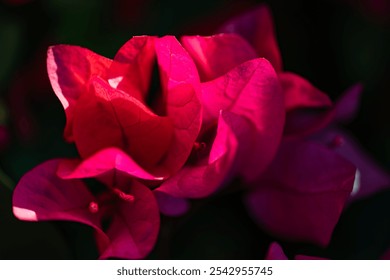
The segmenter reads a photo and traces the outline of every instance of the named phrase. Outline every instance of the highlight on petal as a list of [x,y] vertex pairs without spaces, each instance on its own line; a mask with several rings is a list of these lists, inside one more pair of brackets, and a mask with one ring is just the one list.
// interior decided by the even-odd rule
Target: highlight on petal
[[184,47],[189,53],[194,60],[199,72],[200,77],[203,82],[209,81],[225,74],[232,69],[246,61],[251,60],[257,57],[255,50],[251,47],[249,43],[239,36],[235,34],[220,34],[208,37],[196,36],[184,36],[181,40]]
[[59,177],[65,179],[88,178],[100,177],[104,176],[112,178],[112,181],[116,181],[120,180],[119,176],[129,177],[128,176],[146,180],[161,180],[165,177],[158,177],[148,172],[141,167],[125,153],[121,150],[114,147],[110,147],[100,151],[88,158],[83,160],[79,159],[64,159],[59,162],[57,173]]
[[101,240],[107,244],[108,240],[105,236],[101,229],[100,218],[94,211],[90,211],[90,205],[95,202],[95,198],[81,181],[77,180],[63,180],[56,176],[56,172],[60,159],[56,159],[45,162],[36,167],[24,175],[19,182],[16,187],[13,194],[13,207],[14,215],[19,219],[29,221],[40,221],[63,220],[82,223],[92,227],[96,230]]
[[330,147],[335,152],[351,162],[356,166],[357,170],[354,187],[350,197],[350,202],[367,197],[390,187],[390,174],[376,163],[353,138],[352,136],[345,131],[334,127],[329,128],[324,130],[313,136],[312,139]]
[[115,56],[108,72],[108,81],[112,87],[123,91],[135,98],[139,100],[145,100],[151,81],[151,75],[155,59],[155,50],[154,43],[155,37],[151,36],[135,36],[125,43],[119,50]]
[[332,103],[328,96],[316,88],[308,81],[302,77],[296,74],[288,72],[284,72],[278,74],[283,90],[284,94],[286,111],[290,111],[295,109],[304,108],[318,108],[330,107]]
[[247,126],[247,121],[243,118],[228,112],[221,112],[218,124],[217,133],[211,148],[208,158],[201,158],[193,163],[188,163],[174,175],[166,180],[156,191],[162,192],[174,197],[183,198],[200,198],[208,196],[217,190],[230,176],[238,148],[238,144],[237,140],[238,136],[235,127],[243,126]]
[[242,169],[242,174],[246,180],[250,181],[259,176],[271,161],[275,154],[282,136],[285,116],[284,99],[278,79],[270,63],[264,59],[257,59],[248,61],[235,68],[225,75],[218,78],[212,81],[202,84],[202,93],[203,115],[204,126],[217,120],[220,110],[225,110],[247,118],[254,125],[253,134],[253,144],[251,155],[247,160],[245,165]]
[[198,74],[194,62],[185,50],[173,36],[166,36],[155,40],[155,45],[162,87],[162,93],[163,99],[166,103],[166,116],[172,120],[173,124],[173,136],[167,153],[160,165],[166,167],[172,174],[182,167],[190,154],[195,141],[198,136],[201,125],[201,104],[198,96],[200,95],[200,83]]
[[286,141],[282,144],[277,156],[262,178],[254,186],[254,190],[246,196],[246,202],[250,213],[258,224],[275,236],[288,240],[302,242],[309,242],[324,246],[329,243],[332,233],[347,200],[352,190],[356,169],[351,163],[331,150],[318,144],[307,141]]
[[270,61],[277,72],[282,72],[282,60],[275,34],[275,30],[271,12],[269,8],[266,4],[262,4],[256,9],[254,9],[229,21],[222,26],[219,31],[223,33],[233,33],[241,35],[244,38],[254,47],[259,57],[263,57]]
[[74,106],[78,99],[88,90],[89,84],[89,79],[94,76],[99,76],[105,79],[106,72],[112,61],[89,50],[78,46],[62,45],[57,45],[49,48],[47,55],[47,68],[48,74],[53,90],[59,99],[65,110],[67,120],[64,134],[66,141],[73,141],[72,129],[73,123],[73,114]]
[[171,144],[174,133],[171,119],[167,117],[161,117],[155,114],[137,99],[111,87],[104,81],[99,78],[94,78],[91,83],[91,88],[89,93],[83,95],[76,106],[74,112],[75,119],[74,120],[73,132],[76,146],[82,158],[87,158],[100,150],[109,147],[118,147],[127,153],[141,166],[149,170],[153,169],[164,157]]
[[134,182],[130,189],[135,200],[131,202],[123,201],[119,201],[111,223],[106,233],[110,240],[110,244],[102,253],[100,258],[104,259],[109,258],[138,259],[144,258],[152,250],[157,239],[160,225],[160,216],[157,203],[151,190],[139,183]]

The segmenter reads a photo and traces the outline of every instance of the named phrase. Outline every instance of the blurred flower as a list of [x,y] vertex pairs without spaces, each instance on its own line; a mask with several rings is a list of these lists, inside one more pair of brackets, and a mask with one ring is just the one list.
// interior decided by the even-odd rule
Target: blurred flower
[[18,140],[24,143],[31,143],[39,137],[40,127],[32,108],[32,103],[40,103],[41,105],[45,105],[53,100],[52,98],[52,91],[47,77],[47,73],[45,61],[47,49],[46,39],[39,47],[30,60],[22,67],[18,70],[10,85],[8,93],[8,99],[10,115],[10,123],[15,129]]
[[361,13],[365,15],[372,20],[377,21],[381,23],[387,23],[389,22],[390,10],[390,1],[388,0],[345,0],[348,2],[353,6],[358,9],[359,9]]

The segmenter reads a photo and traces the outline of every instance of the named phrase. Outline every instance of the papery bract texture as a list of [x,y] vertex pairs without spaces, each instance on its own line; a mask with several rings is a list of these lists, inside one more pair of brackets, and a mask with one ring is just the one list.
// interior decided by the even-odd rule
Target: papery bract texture
[[74,107],[79,97],[88,90],[89,84],[89,80],[94,76],[106,77],[106,69],[111,65],[111,60],[97,54],[85,48],[76,46],[60,45],[48,48],[47,65],[49,78],[55,93],[61,102],[65,110],[67,119],[64,136],[69,141],[73,141],[73,113]]
[[274,156],[281,139],[284,122],[284,103],[282,93],[277,78],[273,69],[269,62],[263,59],[256,59],[244,63],[238,66],[225,75],[206,83],[202,84],[202,101],[204,105],[204,122],[207,123],[216,119],[219,110],[226,110],[246,118],[250,121],[253,126],[252,133],[247,136],[247,141],[246,145],[252,145],[250,154],[245,155],[246,161],[239,172],[248,180],[252,180],[265,169]]
[[294,241],[310,242],[325,246],[329,243],[332,233],[352,189],[354,182],[356,168],[349,162],[329,149],[318,144],[305,141],[288,141],[283,143],[275,159],[269,168],[255,186],[254,190],[247,195],[247,205],[255,220],[267,231],[281,238]]
[[276,39],[274,27],[271,12],[267,5],[263,4],[249,12],[235,18],[224,24],[219,30],[219,32],[226,33],[233,33],[241,35],[244,38],[254,47],[259,57],[263,57],[269,60],[272,64],[277,72],[282,71],[282,61],[278,45]]
[[[104,148],[116,147],[123,150],[140,166],[149,172],[168,175],[177,171],[188,158],[199,132],[201,123],[201,106],[198,97],[200,93],[199,77],[194,63],[187,53],[175,38],[171,36],[160,38],[142,36],[132,38],[119,50],[113,60],[107,59],[81,47],[71,46],[54,46],[49,49],[47,62],[49,75],[52,85],[66,112],[67,122],[65,136],[68,141],[74,141],[82,158],[88,158]],[[152,72],[155,62],[160,74],[161,84],[160,91],[156,93],[158,102],[151,107],[147,104]]]
[[[251,59],[257,55],[250,46],[239,36],[232,34],[222,34],[208,37],[194,36],[182,37],[183,44],[195,61],[198,69],[203,78],[201,97],[203,108],[203,122],[202,127],[207,128],[214,125],[217,121],[221,110],[228,111],[247,119],[252,127],[245,137],[240,138],[238,145],[247,147],[246,154],[238,153],[236,160],[240,160],[241,166],[239,172],[248,181],[253,180],[263,171],[273,158],[281,139],[285,116],[284,99],[280,83],[272,66],[266,59]],[[245,158],[242,162],[238,157]]]
[[[107,257],[138,259],[143,258],[151,251],[156,241],[159,228],[159,213],[157,204],[152,192],[148,188],[137,182],[133,182],[120,190],[116,188],[108,188],[105,194],[111,196],[112,200],[103,200],[98,196],[93,195],[82,181],[77,179],[65,180],[58,177],[56,173],[60,160],[56,159],[48,161],[36,167],[24,175],[16,187],[13,196],[13,211],[15,216],[21,220],[34,221],[66,220],[85,224],[95,229],[97,242],[101,253],[101,258],[109,258]],[[103,229],[102,221],[109,219],[110,223],[107,230]]]
[[354,164],[357,168],[354,187],[350,197],[350,202],[360,199],[365,198],[382,190],[388,189],[390,186],[390,174],[376,163],[364,150],[351,135],[337,127],[329,127],[312,136],[313,139],[327,146],[335,152]]
[[207,82],[225,74],[237,66],[247,61],[258,57],[255,51],[248,42],[239,36],[234,34],[220,34],[207,37],[199,36],[185,36],[180,39],[184,47],[195,61],[202,82]]

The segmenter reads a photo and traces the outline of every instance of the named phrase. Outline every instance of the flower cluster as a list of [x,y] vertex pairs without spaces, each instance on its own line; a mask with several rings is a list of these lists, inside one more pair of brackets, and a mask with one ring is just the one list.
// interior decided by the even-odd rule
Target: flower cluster
[[[48,75],[53,89],[64,108],[66,116],[65,140],[75,144],[79,154],[77,159],[54,159],[37,166],[22,178],[14,191],[13,206],[15,217],[30,221],[65,220],[83,223],[95,229],[97,245],[101,258],[144,258],[153,249],[160,228],[160,213],[176,216],[184,214],[190,206],[189,200],[207,197],[228,186],[233,178],[239,178],[242,188],[246,190],[245,202],[255,221],[273,236],[287,240],[310,242],[323,246],[328,244],[335,226],[354,186],[357,195],[385,186],[390,181],[387,175],[361,159],[345,134],[337,129],[338,123],[349,120],[355,114],[361,89],[359,84],[347,91],[339,101],[333,104],[328,96],[299,75],[283,71],[282,61],[276,40],[270,11],[265,5],[221,26],[220,33],[209,37],[185,36],[178,41],[173,35],[164,37],[144,36],[134,37],[123,45],[112,60],[79,46],[59,45],[49,48],[47,58]],[[375,183],[366,186],[365,169],[375,169]],[[98,188],[86,184],[86,178],[93,178],[104,187]]]

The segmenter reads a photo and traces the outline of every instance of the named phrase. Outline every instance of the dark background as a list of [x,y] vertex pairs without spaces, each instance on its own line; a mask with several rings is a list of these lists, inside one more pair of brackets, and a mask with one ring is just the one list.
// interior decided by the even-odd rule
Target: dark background
[[[116,0],[112,1],[72,0],[0,0],[0,169],[0,259],[88,259],[97,257],[90,228],[77,224],[60,222],[31,224],[15,220],[11,213],[11,188],[26,171],[50,158],[77,156],[75,148],[62,139],[65,118],[62,107],[52,91],[46,73],[46,50],[49,45],[62,43],[83,46],[107,57],[113,57],[118,48],[133,35],[161,35],[172,34],[178,36],[191,34],[210,35],[226,20],[263,2],[268,3],[274,15],[275,26],[285,70],[295,72],[305,77],[335,100],[347,88],[357,82],[363,82],[364,90],[360,111],[356,119],[345,128],[354,134],[364,148],[386,169],[390,170],[390,63],[390,3],[386,0],[362,1],[347,0],[243,1],[194,1]],[[274,240],[255,225],[249,218],[241,201],[241,193],[225,194],[195,202],[189,215],[181,218],[163,218],[159,241],[149,258],[198,259],[262,259],[270,242]],[[342,216],[328,249],[322,249],[311,245],[281,242],[289,257],[299,253],[339,259],[378,259],[390,245],[390,192],[384,192],[351,205]]]

